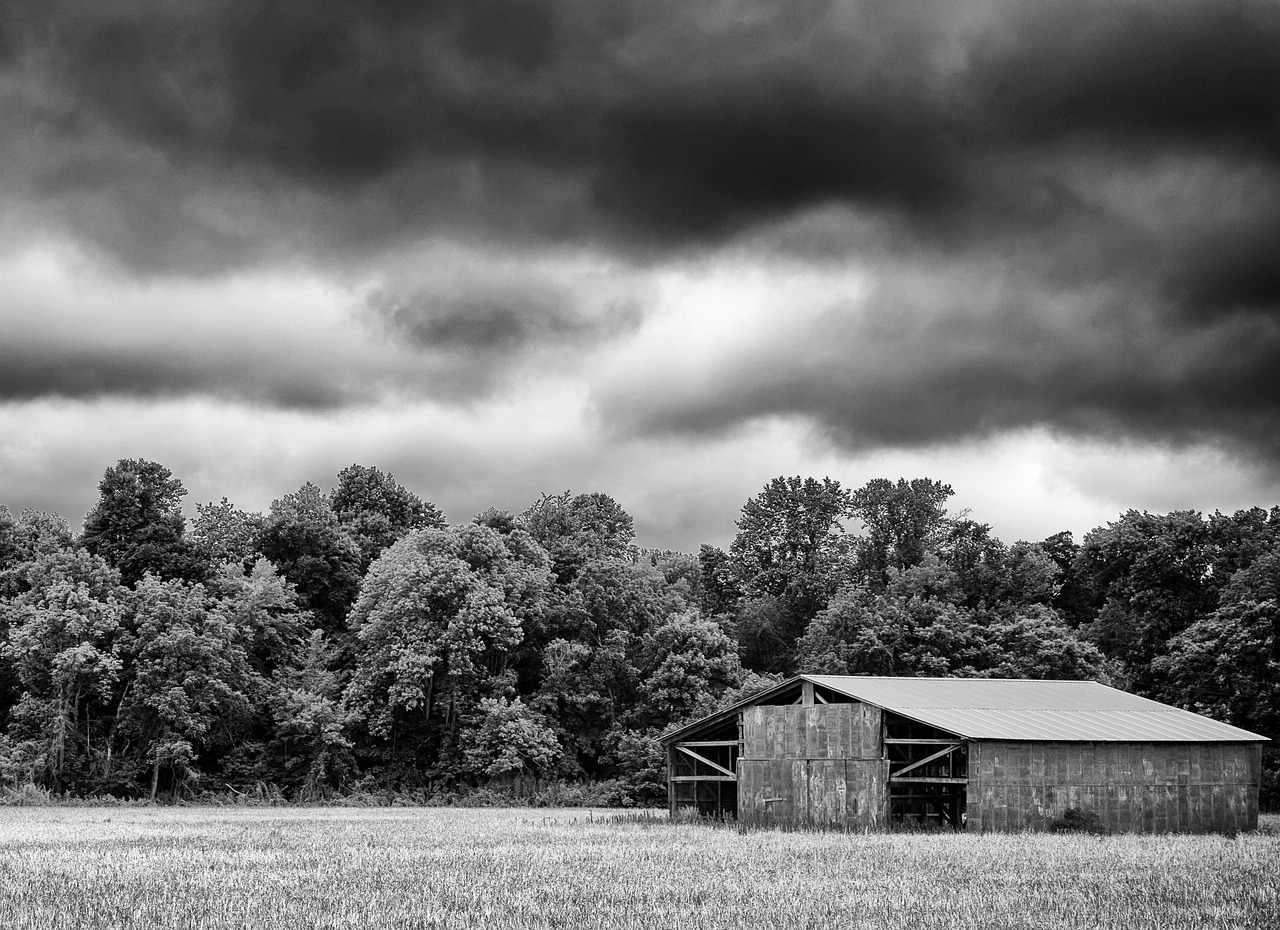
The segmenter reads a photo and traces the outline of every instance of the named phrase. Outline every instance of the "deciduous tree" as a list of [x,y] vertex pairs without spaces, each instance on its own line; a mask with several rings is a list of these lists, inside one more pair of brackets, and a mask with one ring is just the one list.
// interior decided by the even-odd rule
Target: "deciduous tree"
[[180,793],[202,752],[224,750],[251,715],[251,693],[257,689],[241,632],[208,596],[203,586],[167,581],[148,575],[136,587],[134,602],[132,652],[135,672],[134,685],[124,709],[150,772],[150,797],[155,799],[163,772],[171,773],[170,791]]
[[811,619],[824,606],[837,585],[841,563],[847,558],[848,548],[842,522],[849,512],[849,497],[836,480],[794,477],[776,477],[757,495],[744,505],[729,552],[746,593],[753,598],[771,598],[778,609],[777,626],[770,632],[781,645],[781,662],[788,662],[791,649]]
[[360,547],[342,527],[325,494],[315,485],[308,482],[297,491],[273,502],[259,537],[258,546],[261,552],[274,563],[282,576],[295,586],[304,604],[330,636],[340,636],[345,630],[345,618],[359,590],[362,558]]
[[549,554],[555,576],[560,583],[570,582],[587,563],[610,559],[626,559],[634,537],[632,517],[609,495],[601,493],[572,494],[568,491],[558,495],[544,495],[519,516],[518,522]]
[[28,590],[10,601],[0,601],[0,617],[7,632],[3,649],[22,687],[22,697],[11,711],[10,735],[24,756],[28,779],[55,792],[91,789],[96,768],[108,754],[114,696],[118,694],[123,665],[120,654],[123,589],[118,574],[105,561],[85,551],[63,550],[38,556],[27,568]]
[[426,502],[397,482],[393,476],[375,467],[352,464],[339,473],[337,486],[330,495],[330,505],[339,522],[360,547],[362,559],[362,572],[389,546],[412,530],[431,527],[439,528],[445,525],[444,517],[433,504]]
[[948,527],[946,501],[955,493],[949,485],[928,478],[892,480],[881,478],[872,480],[851,494],[851,510],[866,527],[866,535],[858,543],[857,558],[860,573],[865,583],[881,588],[887,584],[889,569],[905,570],[921,562],[926,552],[936,547]]
[[148,571],[162,578],[203,579],[207,569],[185,538],[185,520],[181,508],[181,498],[187,493],[180,482],[164,465],[141,459],[123,459],[106,471],[99,485],[100,500],[86,516],[81,544],[92,553],[100,556],[119,570],[123,583],[133,587]]
[[524,624],[544,611],[550,570],[545,554],[523,530],[504,535],[474,523],[457,528],[416,530],[386,551],[371,568],[351,619],[357,641],[356,664],[346,695],[347,706],[360,715],[373,737],[386,743],[397,762],[422,775],[448,775],[436,763],[457,753],[457,735],[464,720],[475,713],[481,699],[505,697],[515,678],[506,674],[514,651],[522,639]]

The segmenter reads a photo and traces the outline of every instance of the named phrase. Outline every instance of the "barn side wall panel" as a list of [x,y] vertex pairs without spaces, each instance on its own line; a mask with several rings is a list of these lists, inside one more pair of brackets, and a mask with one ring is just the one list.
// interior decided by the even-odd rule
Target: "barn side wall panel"
[[881,710],[858,702],[833,704],[757,706],[743,710],[743,753],[738,762],[738,815],[743,822],[829,825],[857,829],[873,829],[884,826],[887,800],[887,762],[881,758]]
[[1102,826],[1111,831],[1143,833],[1210,832],[1232,833],[1257,828],[1261,744],[1185,743],[1083,743],[971,741],[966,806],[970,831],[1043,830],[1072,807],[1096,815]]

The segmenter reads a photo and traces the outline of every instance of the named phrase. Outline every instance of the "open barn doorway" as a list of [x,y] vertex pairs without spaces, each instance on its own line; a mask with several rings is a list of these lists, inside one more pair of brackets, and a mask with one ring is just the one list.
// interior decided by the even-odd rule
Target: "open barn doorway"
[[884,715],[884,745],[889,764],[889,820],[897,825],[960,830],[965,829],[968,776],[968,742],[958,736],[887,711]]
[[736,715],[723,724],[691,738],[678,741],[669,747],[669,767],[670,809],[672,814],[682,810],[695,811],[698,815],[722,818],[736,818],[738,813],[738,790],[737,771],[741,746],[739,721]]

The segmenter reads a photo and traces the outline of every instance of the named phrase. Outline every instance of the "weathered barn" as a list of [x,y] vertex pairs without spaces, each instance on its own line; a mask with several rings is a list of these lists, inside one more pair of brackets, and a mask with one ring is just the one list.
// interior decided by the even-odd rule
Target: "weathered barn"
[[903,821],[981,831],[1044,829],[1071,808],[1096,815],[1103,828],[1128,832],[1233,832],[1257,827],[1262,736],[1093,682],[801,675],[665,735],[670,811],[686,808],[753,821],[826,824],[870,830]]

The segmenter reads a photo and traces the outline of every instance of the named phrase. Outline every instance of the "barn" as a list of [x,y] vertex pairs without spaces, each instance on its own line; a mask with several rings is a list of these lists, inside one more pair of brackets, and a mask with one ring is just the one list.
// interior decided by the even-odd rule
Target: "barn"
[[669,811],[692,809],[704,814],[739,817],[739,821],[826,825],[865,830],[907,823],[981,831],[1044,830],[1071,808],[1096,816],[1099,826],[1117,832],[1233,832],[1257,828],[1262,736],[1094,682],[1049,680],[919,678],[801,675],[666,734]]

